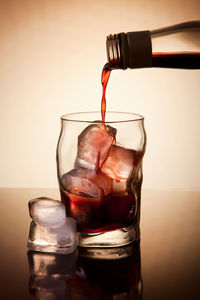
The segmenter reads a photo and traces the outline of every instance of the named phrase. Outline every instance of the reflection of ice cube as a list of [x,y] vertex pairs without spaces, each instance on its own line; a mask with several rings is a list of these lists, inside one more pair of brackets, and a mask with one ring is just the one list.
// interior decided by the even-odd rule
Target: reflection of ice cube
[[114,181],[105,174],[101,173],[102,172],[97,173],[93,170],[81,169],[74,169],[64,175],[62,179],[62,183],[64,188],[65,189],[71,193],[76,195],[88,197],[91,197],[99,199],[104,195],[106,195],[112,192],[112,182]]
[[46,253],[37,252],[33,251],[29,251],[28,254],[29,265],[30,271],[29,290],[37,299],[46,300],[44,299],[53,300],[62,300],[66,299],[67,288],[68,284],[66,284],[70,279],[74,278],[76,270],[77,260],[77,250],[70,254]]
[[113,145],[112,146],[108,156],[101,169],[101,171],[110,177],[116,180],[117,181],[125,181],[128,179],[136,165],[136,154],[137,154],[135,150],[127,149],[124,148],[119,146]]
[[31,276],[38,276],[40,277],[53,276],[57,278],[69,279],[73,277],[75,273],[76,269],[77,259],[77,251],[75,251],[69,254],[49,253],[42,252],[28,251],[28,256],[30,271]]
[[30,278],[29,289],[30,293],[34,295],[34,299],[41,300],[65,300],[66,298],[66,293],[67,291],[66,286],[66,282],[57,278],[51,277],[47,277],[45,278],[41,277]]
[[64,224],[65,223],[66,215],[65,206],[59,201],[44,197],[39,198],[35,199],[29,201],[29,212],[31,217],[34,221],[36,223],[42,226],[60,226]]
[[79,136],[78,139],[78,150],[76,162],[75,167],[80,166],[88,168],[93,168],[99,169],[103,163],[107,156],[110,150],[111,146],[115,141],[116,130],[110,126],[105,126],[101,124],[93,124],[85,128]]
[[31,224],[29,235],[28,247],[30,250],[60,253],[71,253],[75,250],[77,246],[76,229],[76,224],[74,219],[70,218],[66,218],[65,223],[61,226],[52,227],[48,226],[41,226],[32,221]]

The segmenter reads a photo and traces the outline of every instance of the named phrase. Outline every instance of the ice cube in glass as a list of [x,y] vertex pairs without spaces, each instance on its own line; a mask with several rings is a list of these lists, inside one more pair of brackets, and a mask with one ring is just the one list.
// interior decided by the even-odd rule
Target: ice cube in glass
[[120,182],[121,181],[126,181],[130,176],[133,171],[133,170],[137,163],[137,153],[135,150],[123,148],[123,147],[115,145],[112,145],[108,156],[103,165],[101,169],[103,173],[104,173],[115,180]]
[[77,167],[82,167],[92,169],[100,169],[108,154],[110,150],[111,145],[115,143],[116,129],[110,126],[105,125],[101,124],[92,124],[85,128],[78,137],[78,150],[77,157],[75,165]]

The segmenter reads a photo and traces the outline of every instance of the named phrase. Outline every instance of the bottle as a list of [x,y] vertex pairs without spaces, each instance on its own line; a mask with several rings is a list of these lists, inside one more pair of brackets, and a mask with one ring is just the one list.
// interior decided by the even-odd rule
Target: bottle
[[[143,68],[153,67],[170,68],[196,69],[200,69],[200,21],[190,21],[151,31],[144,31],[121,33],[108,36],[106,44],[107,48],[107,54],[109,67],[112,69]],[[159,40],[164,39],[166,35],[179,33],[182,32],[187,32],[187,37],[184,41],[184,43],[187,48],[184,51],[176,41],[174,46],[175,51],[160,51],[159,46],[155,42]],[[195,49],[195,44],[199,43],[198,49]],[[180,48],[177,50],[177,45]]]

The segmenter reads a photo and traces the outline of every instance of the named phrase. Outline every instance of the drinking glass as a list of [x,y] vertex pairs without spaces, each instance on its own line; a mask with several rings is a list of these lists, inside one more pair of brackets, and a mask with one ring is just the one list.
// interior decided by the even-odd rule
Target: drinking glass
[[81,113],[72,113],[61,117],[61,130],[57,147],[57,173],[61,196],[61,201],[65,204],[67,216],[73,217],[77,221],[78,239],[78,245],[84,247],[117,247],[127,245],[140,239],[140,231],[139,227],[142,177],[142,162],[146,145],[146,136],[144,126],[144,120],[143,116],[133,113],[113,112],[106,112],[106,121],[102,124],[100,112],[85,112]]

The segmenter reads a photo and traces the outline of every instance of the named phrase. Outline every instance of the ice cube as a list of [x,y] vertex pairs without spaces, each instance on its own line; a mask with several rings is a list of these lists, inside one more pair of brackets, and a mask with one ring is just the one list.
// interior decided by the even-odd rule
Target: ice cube
[[36,223],[41,226],[60,226],[64,224],[65,222],[66,217],[66,213],[65,206],[59,201],[51,199],[52,198],[40,197],[42,198],[37,198],[29,201],[28,205],[29,207],[29,212],[30,216],[34,221]]
[[74,167],[82,167],[99,170],[106,158],[110,150],[111,145],[115,143],[116,129],[110,126],[105,125],[101,124],[93,124],[85,128],[79,136],[78,139],[78,150],[76,162]]
[[133,171],[133,170],[136,165],[136,156],[137,152],[134,150],[124,148],[116,145],[112,145],[108,156],[101,169],[101,171],[107,175],[108,176],[120,182],[121,181],[127,181],[127,180]]
[[112,182],[114,181],[105,174],[101,173],[102,172],[97,173],[93,170],[81,169],[74,169],[64,175],[62,179],[62,183],[64,188],[65,189],[71,193],[76,195],[83,196],[91,198],[96,198],[100,200],[103,196],[108,194],[112,192]]
[[30,250],[50,252],[57,253],[71,253],[75,250],[77,246],[76,229],[76,221],[72,218],[66,218],[65,223],[61,226],[52,227],[48,226],[41,226],[33,221],[31,223],[29,235],[28,246]]
[[[75,250],[77,245],[76,232],[76,223],[74,219],[69,217],[67,218],[66,219],[64,225],[60,227],[52,227],[50,230],[50,231],[52,235],[55,239],[57,241],[57,245],[60,247],[65,247],[73,249],[73,251]],[[70,252],[72,252],[71,250]]]

